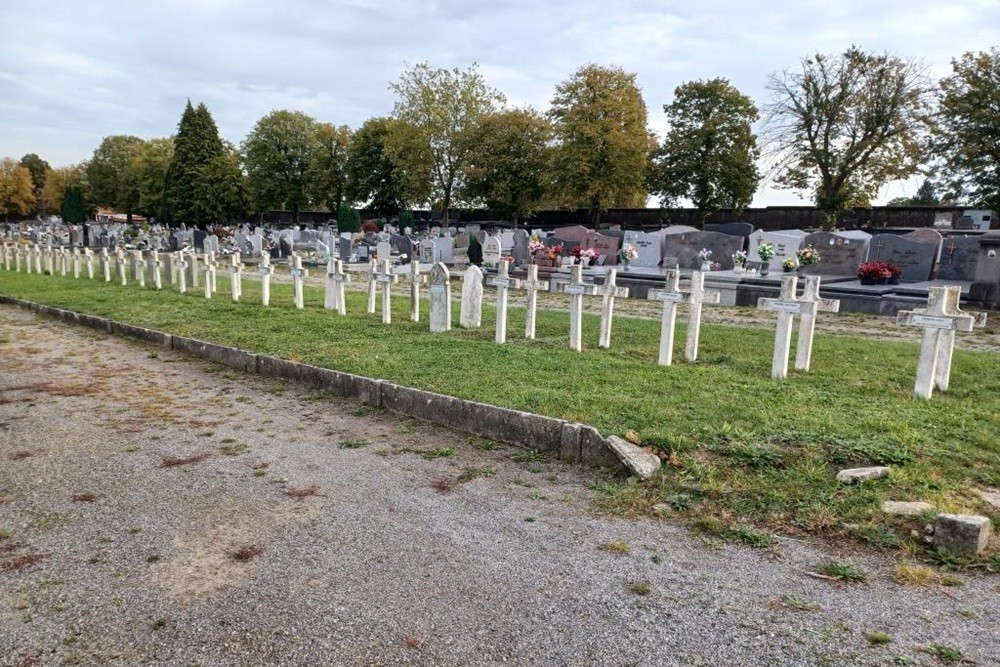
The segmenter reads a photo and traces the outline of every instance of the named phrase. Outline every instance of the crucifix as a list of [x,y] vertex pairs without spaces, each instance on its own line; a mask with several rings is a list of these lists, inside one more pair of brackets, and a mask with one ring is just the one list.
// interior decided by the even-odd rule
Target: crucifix
[[758,309],[768,311],[778,312],[771,377],[775,379],[783,379],[787,378],[790,353],[791,337],[795,315],[809,316],[814,318],[817,308],[817,302],[796,299],[797,276],[783,276],[778,299],[768,298],[758,298]]
[[16,245],[12,250],[14,261],[15,268],[15,272],[21,272],[21,256],[22,254]]
[[135,251],[133,255],[133,273],[139,287],[145,287],[145,270],[142,251]]
[[301,258],[293,252],[290,258],[292,267],[291,274],[293,281],[294,304],[297,309],[304,309],[304,279],[307,275],[307,271],[302,266],[302,262]]
[[880,257],[881,250],[884,245],[880,239],[878,242],[874,244],[875,250],[875,256],[874,260],[879,261]]
[[430,331],[436,333],[451,330],[451,291],[450,274],[445,264],[438,262],[433,267],[431,271],[430,298]]
[[[51,244],[44,246],[43,252],[44,266],[44,271],[48,273],[49,276],[54,275],[53,250]],[[40,268],[38,272],[40,273],[44,272]]]
[[346,315],[345,282],[351,277],[343,272],[343,263],[340,259],[331,258],[328,263],[324,305],[325,308],[335,310],[340,315]]
[[80,264],[81,258],[80,253],[78,248],[74,247],[71,254],[73,270],[74,278],[79,279],[80,275]]
[[497,276],[491,278],[486,282],[496,288],[496,319],[495,342],[501,344],[506,343],[507,333],[508,292],[511,287],[519,288],[519,281],[511,279],[509,273],[509,260],[501,260],[499,263]]
[[523,283],[526,293],[525,338],[531,340],[535,339],[536,335],[536,320],[538,291],[543,290],[547,291],[550,284],[546,281],[538,281],[538,266],[535,264],[530,264],[527,268],[527,278]]
[[685,359],[691,363],[697,360],[700,337],[700,328],[703,303],[716,304],[720,302],[720,293],[714,290],[706,291],[703,286],[703,273],[696,271],[692,273],[690,289],[679,288],[680,272],[679,268],[667,269],[664,289],[649,292],[647,299],[661,301],[663,305],[661,317],[661,330],[658,360],[659,365],[670,366],[672,362],[678,304],[685,303],[689,304],[688,313],[687,335],[685,347]]
[[69,262],[69,257],[68,252],[65,248],[61,247],[58,250],[59,256],[60,275],[64,278],[67,274]]
[[214,259],[210,250],[205,256],[205,261],[202,269],[205,273],[204,290],[204,295],[206,299],[210,299],[214,291],[212,288],[215,277],[216,269]]
[[705,273],[698,271],[693,271],[691,275],[691,283],[690,288],[686,290],[689,316],[686,335],[685,352],[685,360],[692,363],[697,360],[700,337],[700,330],[703,304],[718,304],[720,300],[720,292],[713,290],[705,290],[704,285]]
[[[809,371],[815,326],[815,314],[802,313],[800,317],[798,338],[796,349],[795,370]],[[839,313],[840,301],[835,299],[824,299],[819,296],[821,276],[817,275],[810,275],[805,278],[805,285],[801,301],[815,302],[817,312]]]
[[376,281],[381,284],[382,316],[382,320],[383,324],[391,324],[391,285],[396,282],[396,276],[393,274],[391,260],[384,260],[379,262],[381,266],[381,270],[375,274]]
[[257,271],[260,276],[261,282],[261,291],[262,305],[266,307],[269,305],[270,289],[271,276],[273,276],[274,268],[270,263],[270,255],[265,251],[261,256]]
[[948,264],[953,264],[953,256],[957,246],[954,239],[950,239],[948,246],[949,251],[948,258]]
[[110,261],[110,256],[106,247],[102,247],[100,251],[100,259],[105,283],[106,282],[111,282]]
[[571,268],[571,281],[563,286],[564,291],[570,295],[570,330],[569,334],[570,342],[570,348],[576,351],[582,351],[582,316],[583,294],[593,294],[593,286],[583,282],[582,266],[578,264]]
[[935,388],[945,392],[949,387],[951,365],[956,331],[970,332],[975,326],[984,327],[987,319],[985,313],[974,315],[962,312],[959,307],[961,295],[961,286],[930,287],[927,308],[908,311],[900,311],[897,315],[897,324],[922,327],[924,331],[913,394],[918,398],[930,399]]
[[627,297],[629,292],[628,288],[619,288],[616,283],[616,270],[612,268],[607,268],[605,280],[601,290],[603,297],[599,343],[599,347],[604,348],[610,348],[614,303],[616,296]]
[[84,256],[84,261],[87,268],[88,279],[93,280],[94,276],[94,256],[92,251],[90,248],[86,248],[83,250]]
[[239,302],[242,295],[242,271],[243,267],[239,253],[233,253],[230,257],[230,264],[229,269],[231,288],[231,294],[233,302]]
[[176,264],[178,271],[178,285],[179,293],[183,294],[186,293],[187,272],[188,264],[185,258],[185,254],[183,251],[179,251],[176,256],[177,256]]
[[42,248],[36,244],[34,248],[35,270],[36,274],[43,274],[42,255]]

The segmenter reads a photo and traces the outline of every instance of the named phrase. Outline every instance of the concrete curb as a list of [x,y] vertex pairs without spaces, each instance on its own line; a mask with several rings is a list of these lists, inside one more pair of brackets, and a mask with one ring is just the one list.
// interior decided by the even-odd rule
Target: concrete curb
[[0,294],[0,303],[13,305],[58,319],[121,337],[135,339],[200,357],[242,371],[312,386],[339,397],[355,400],[364,404],[441,425],[478,436],[520,445],[555,454],[561,461],[607,467],[620,471],[625,468],[600,433],[592,427],[542,415],[515,410],[403,386],[380,380],[282,359],[166,333],[104,318],[60,309]]

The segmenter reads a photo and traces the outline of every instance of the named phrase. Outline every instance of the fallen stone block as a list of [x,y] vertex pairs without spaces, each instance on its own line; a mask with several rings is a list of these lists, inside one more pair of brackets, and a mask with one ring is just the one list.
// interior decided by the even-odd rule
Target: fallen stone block
[[918,501],[884,501],[882,511],[887,514],[907,516],[919,516],[928,511],[935,508],[929,503]]
[[884,466],[849,469],[839,471],[836,477],[837,481],[847,484],[859,483],[863,482],[887,477],[889,473],[889,468]]
[[612,435],[607,438],[607,442],[612,451],[632,474],[644,481],[652,478],[661,466],[661,461],[657,456],[642,449],[622,438]]
[[937,516],[934,527],[934,547],[939,548],[944,548],[958,555],[967,556],[975,556],[981,554],[986,548],[989,542],[991,526],[990,521],[987,517],[974,515],[962,515],[942,514]]

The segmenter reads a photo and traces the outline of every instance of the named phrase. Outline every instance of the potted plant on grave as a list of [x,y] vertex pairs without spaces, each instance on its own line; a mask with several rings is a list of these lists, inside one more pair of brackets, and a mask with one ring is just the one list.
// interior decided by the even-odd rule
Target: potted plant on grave
[[899,284],[902,274],[902,270],[900,266],[893,262],[887,262],[886,267],[890,273],[889,277],[888,284]]
[[806,245],[798,250],[796,253],[796,258],[798,261],[798,265],[802,267],[816,264],[821,261],[821,257],[817,249],[812,245]]
[[623,263],[624,269],[628,269],[631,262],[638,257],[638,251],[634,245],[626,243],[618,252],[618,259]]
[[560,243],[548,248],[547,257],[553,267],[559,267],[560,258],[564,248],[564,244]]
[[528,244],[529,262],[533,264],[535,261],[537,256],[545,251],[545,245],[537,235],[533,235],[530,239]]
[[595,266],[600,256],[600,252],[593,248],[583,249],[581,256],[582,261],[585,266]]
[[862,285],[887,284],[892,273],[892,271],[886,263],[877,260],[873,260],[862,263],[858,268],[857,275]]
[[739,250],[731,255],[734,264],[733,271],[735,273],[742,273],[745,271],[745,267],[748,257],[747,252],[743,250]]
[[762,276],[767,276],[769,273],[769,262],[775,255],[775,249],[773,243],[760,243],[757,249],[757,253],[761,261],[760,274]]
[[782,268],[784,273],[789,273],[794,272],[798,268],[798,264],[795,258],[791,257],[788,257],[782,261]]
[[707,272],[711,270],[711,261],[710,259],[713,253],[713,251],[706,248],[702,248],[698,253],[698,257],[701,263],[700,271]]

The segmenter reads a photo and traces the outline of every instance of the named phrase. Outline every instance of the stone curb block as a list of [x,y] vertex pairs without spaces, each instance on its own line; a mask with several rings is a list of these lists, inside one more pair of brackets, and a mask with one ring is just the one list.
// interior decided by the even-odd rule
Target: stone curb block
[[170,343],[172,349],[202,357],[218,363],[250,373],[256,372],[257,364],[257,355],[245,351],[178,336],[172,336]]
[[486,404],[393,384],[385,381],[281,359],[144,328],[72,311],[66,311],[0,294],[0,302],[14,305],[112,334],[141,340],[204,358],[239,370],[311,385],[334,395],[481,436],[532,447],[557,454],[560,460],[570,463],[582,463],[619,470],[624,467],[596,428],[541,415]]

